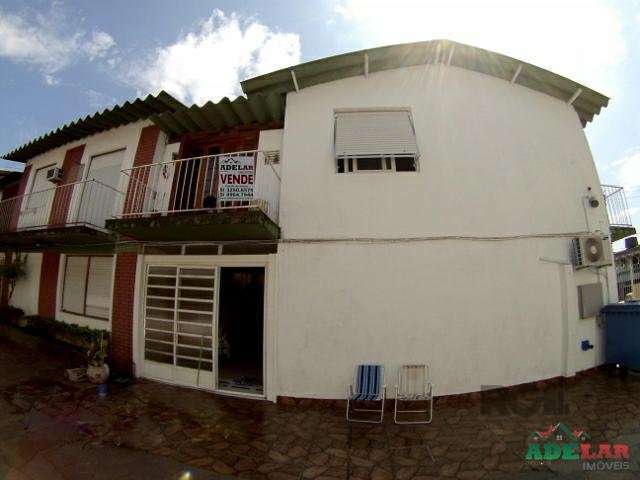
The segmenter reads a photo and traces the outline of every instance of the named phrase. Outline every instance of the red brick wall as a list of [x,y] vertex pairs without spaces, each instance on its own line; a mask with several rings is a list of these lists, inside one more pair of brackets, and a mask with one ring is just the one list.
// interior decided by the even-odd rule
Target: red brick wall
[[21,182],[15,182],[5,187],[2,192],[1,198],[4,200],[17,196],[19,191]]
[[[27,165],[24,170],[20,182],[16,196],[20,196],[25,193],[27,184],[29,179],[30,172],[32,168],[31,165]],[[10,224],[10,230],[15,231],[17,227],[19,218],[19,214],[21,206],[22,199],[18,199],[14,205],[14,208]]]
[[[149,169],[138,169],[132,171],[123,208],[123,213],[135,213],[142,208],[142,204],[145,194],[145,187],[148,181]],[[154,125],[142,128],[134,159],[133,167],[147,165],[153,162],[156,148],[160,131],[159,127]]]
[[[67,221],[67,217],[74,188],[57,188],[52,204],[49,222],[49,226],[64,225]],[[67,149],[62,167],[63,171],[63,179],[60,185],[73,183],[79,180],[78,175],[81,164],[82,156],[86,145],[81,145],[68,150]]]
[[[212,147],[216,147],[220,153],[227,153],[256,150],[258,147],[260,130],[264,126],[256,125],[229,128],[212,132],[186,133],[181,138],[180,158],[196,157],[210,154]],[[191,166],[186,163],[177,164],[170,196],[170,205],[181,204],[175,199],[179,191],[180,173],[180,169],[184,167],[187,172]],[[195,199],[195,208],[202,208],[203,193],[206,176],[204,162],[200,167],[199,182]],[[217,189],[217,180],[214,179],[213,191]]]
[[51,318],[55,318],[56,308],[58,274],[60,259],[60,253],[56,252],[48,252],[43,252],[40,280],[39,291],[38,314],[45,317]]
[[123,252],[116,255],[116,264],[115,268],[112,311],[111,342],[111,365],[115,371],[126,374],[133,374],[133,319],[136,271],[137,253]]

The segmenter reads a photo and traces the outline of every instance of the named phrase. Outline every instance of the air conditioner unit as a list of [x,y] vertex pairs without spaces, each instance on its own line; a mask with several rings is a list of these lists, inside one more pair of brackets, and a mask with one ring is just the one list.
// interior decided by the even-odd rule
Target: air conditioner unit
[[63,179],[63,171],[60,167],[55,167],[48,170],[47,169],[46,175],[46,179],[51,182],[54,183],[58,183],[62,181]]
[[280,152],[276,150],[277,151],[264,151],[265,163],[266,164],[278,164],[280,161]]
[[591,267],[598,267],[612,265],[612,252],[609,243],[603,235],[596,234],[578,237],[573,239],[572,244],[573,262],[576,269]]

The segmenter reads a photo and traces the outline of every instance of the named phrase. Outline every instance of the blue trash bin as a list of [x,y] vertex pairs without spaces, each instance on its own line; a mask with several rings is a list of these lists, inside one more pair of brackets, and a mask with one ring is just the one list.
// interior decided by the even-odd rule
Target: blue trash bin
[[601,311],[605,320],[605,353],[606,363],[612,365],[618,364],[623,367],[635,370],[640,370],[640,303],[632,302],[605,305]]

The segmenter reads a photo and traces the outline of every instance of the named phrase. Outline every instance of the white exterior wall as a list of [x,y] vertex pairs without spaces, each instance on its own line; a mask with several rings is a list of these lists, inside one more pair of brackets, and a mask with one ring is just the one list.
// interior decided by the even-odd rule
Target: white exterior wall
[[[595,319],[578,320],[576,284],[598,282],[597,274],[587,271],[575,272],[568,266],[570,236],[584,231],[609,230],[596,170],[580,122],[572,107],[556,99],[509,82],[454,67],[419,66],[356,77],[311,87],[288,95],[283,145],[280,223],[284,239],[278,250],[278,303],[277,371],[279,395],[332,398],[343,397],[357,363],[378,362],[387,366],[387,385],[394,385],[397,364],[423,361],[432,364],[436,395],[477,391],[484,385],[511,385],[572,373],[598,364],[602,357],[601,330]],[[332,150],[334,108],[410,107],[421,154],[419,172],[336,174]],[[583,209],[588,187],[601,199],[599,209]],[[615,300],[614,269],[609,269],[609,300]],[[581,339],[589,339],[596,347],[585,353],[578,347]],[[382,239],[375,243],[327,240]],[[498,241],[485,237],[520,237]],[[414,239],[392,243],[383,239]],[[541,256],[559,263],[540,261]]]
[[[267,215],[276,223],[278,223],[279,217],[279,210],[281,167],[280,163],[270,165],[266,163],[266,159],[263,155],[259,155],[258,160],[260,163],[256,166],[254,194],[254,199],[263,200],[267,202]],[[258,150],[263,152],[274,151],[281,151],[282,147],[283,129],[274,129],[260,131],[258,146]]]
[[26,315],[34,315],[38,313],[38,306],[40,279],[43,253],[30,252],[21,254],[26,257],[25,276],[17,281],[10,303],[11,305],[22,309]]

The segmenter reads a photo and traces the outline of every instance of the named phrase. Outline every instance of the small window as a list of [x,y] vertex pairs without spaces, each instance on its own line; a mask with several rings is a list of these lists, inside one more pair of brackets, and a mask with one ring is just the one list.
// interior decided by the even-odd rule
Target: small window
[[365,157],[359,158],[337,159],[337,173],[368,172],[373,172],[377,171],[382,172],[413,172],[417,171],[416,163],[416,159],[412,157]]
[[359,171],[374,170],[383,170],[383,159],[379,157],[380,158],[357,158],[357,168]]
[[395,157],[395,171],[402,172],[412,172],[416,171],[416,162],[414,157]]
[[337,173],[364,172],[378,171],[383,172],[417,172],[418,149],[410,111],[406,110],[363,110],[361,111],[344,111],[336,112],[335,117],[334,146]]
[[66,260],[63,280],[62,299],[62,310],[66,312],[101,319],[108,320],[111,302],[112,267],[113,257],[109,256],[67,256]]

